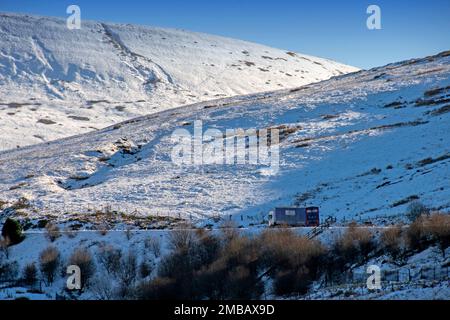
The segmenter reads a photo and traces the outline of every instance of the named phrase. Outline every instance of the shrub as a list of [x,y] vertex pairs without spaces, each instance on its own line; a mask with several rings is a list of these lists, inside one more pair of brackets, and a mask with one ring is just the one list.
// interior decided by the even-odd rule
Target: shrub
[[269,272],[274,281],[274,292],[280,295],[296,293],[305,293],[309,287],[310,283],[318,277],[320,267],[326,251],[319,241],[311,240],[295,234],[290,230],[269,230],[262,233],[260,237],[261,247],[261,254],[263,265]]
[[408,207],[406,211],[406,215],[408,219],[412,222],[416,221],[421,215],[429,215],[430,211],[425,205],[418,201],[413,201]]
[[174,279],[159,277],[149,281],[145,281],[139,284],[137,288],[137,297],[142,300],[173,300],[178,298],[176,281]]
[[22,228],[19,222],[13,219],[9,218],[7,218],[3,226],[2,231],[2,237],[7,241],[9,245],[14,245],[19,243],[23,241],[24,237],[22,233]]
[[137,258],[136,254],[132,251],[130,251],[126,256],[122,257],[118,274],[118,277],[121,284],[122,285],[126,287],[131,287],[131,286],[134,282],[136,280],[137,274]]
[[196,237],[197,241],[193,243],[195,245],[191,247],[190,254],[196,256],[198,261],[197,262],[198,265],[203,264],[201,265],[206,265],[212,263],[216,259],[220,249],[221,249],[221,244],[220,239],[215,236],[209,231],[206,231],[201,229],[196,231]]
[[150,250],[150,251],[157,259],[161,254],[161,243],[159,238],[155,237],[150,237],[145,240],[144,245],[146,249]]
[[16,261],[12,262],[4,261],[6,262],[0,262],[0,281],[13,281],[17,279],[19,269],[18,264]]
[[267,266],[276,265],[286,267],[302,265],[310,261],[312,257],[320,255],[324,249],[318,241],[308,239],[304,237],[297,235],[290,230],[286,229],[280,230],[267,230],[262,233],[259,240],[261,242],[262,256]]
[[192,285],[194,270],[195,268],[192,262],[194,262],[189,255],[187,250],[179,251],[175,251],[170,254],[163,257],[158,267],[158,277],[163,278],[171,279],[176,282],[177,286],[177,292],[173,294],[175,295],[180,299],[189,299],[192,294]]
[[100,235],[103,236],[107,235],[108,234],[109,226],[107,223],[101,223],[101,224],[97,226],[97,229]]
[[304,266],[296,270],[286,270],[278,271],[274,279],[273,288],[274,293],[278,295],[283,295],[296,293],[299,294],[304,294],[307,292],[311,282],[311,278],[309,270]]
[[31,263],[24,266],[22,278],[25,285],[29,286],[33,286],[37,282],[38,272],[37,267],[36,269],[35,263]]
[[231,221],[225,221],[220,227],[221,232],[220,237],[221,242],[225,244],[229,243],[232,239],[238,238],[240,235],[240,233],[235,223]]
[[395,260],[400,258],[404,252],[404,244],[401,226],[396,225],[389,227],[382,232],[380,239],[383,251],[388,254]]
[[109,277],[102,275],[103,276],[98,276],[94,278],[91,285],[90,290],[97,300],[110,300],[115,298],[115,291],[111,280],[110,277]]
[[61,234],[59,227],[55,224],[51,222],[48,222],[45,227],[46,231],[46,235],[48,239],[52,242],[53,242],[62,235]]
[[450,215],[446,214],[438,213],[434,213],[426,219],[425,226],[427,232],[433,240],[437,242],[441,250],[443,257],[445,257],[445,251],[450,245]]
[[153,266],[151,264],[144,261],[142,261],[139,265],[139,273],[141,278],[146,278],[150,276],[153,270]]
[[3,256],[7,258],[5,259],[9,259],[9,240],[7,239],[0,239],[0,258],[4,257]]
[[171,233],[170,237],[171,245],[174,249],[172,253],[163,257],[159,265],[158,274],[159,278],[169,278],[174,280],[177,285],[177,296],[181,299],[195,299],[197,294],[203,295],[202,289],[198,287],[198,280],[196,276],[197,269],[205,268],[216,259],[220,245],[218,239],[209,232],[201,231],[196,232],[189,230],[177,230]]
[[60,254],[58,250],[54,247],[48,247],[41,252],[39,260],[41,272],[47,284],[49,285],[53,283],[60,260]]
[[185,250],[189,248],[195,240],[195,232],[192,230],[185,228],[179,228],[181,229],[176,229],[171,232],[170,233],[168,238],[169,248],[170,248],[174,250]]
[[421,250],[425,248],[427,244],[428,240],[427,234],[425,226],[425,216],[419,216],[416,220],[409,225],[406,231],[406,236],[407,244],[410,250]]
[[30,207],[30,203],[28,199],[24,197],[21,197],[10,207],[15,210],[26,209]]
[[69,259],[69,265],[75,265],[79,267],[81,272],[81,287],[82,289],[88,286],[90,278],[92,277],[95,272],[95,264],[92,257],[91,253],[87,249],[83,248],[79,248],[74,251]]
[[258,299],[264,290],[264,286],[259,273],[261,260],[260,253],[259,242],[249,238],[238,236],[237,238],[231,239],[221,247],[214,260],[211,264],[204,267],[195,273],[195,297],[211,299]]
[[370,252],[374,250],[376,246],[373,235],[367,228],[358,226],[356,223],[351,223],[344,234],[334,242],[332,250],[333,260],[332,264],[342,271],[344,267],[356,263],[361,263],[367,259]]
[[122,251],[113,247],[109,245],[104,245],[99,247],[98,256],[98,260],[103,266],[107,272],[107,273],[111,275],[115,275],[119,272],[121,260],[122,258]]

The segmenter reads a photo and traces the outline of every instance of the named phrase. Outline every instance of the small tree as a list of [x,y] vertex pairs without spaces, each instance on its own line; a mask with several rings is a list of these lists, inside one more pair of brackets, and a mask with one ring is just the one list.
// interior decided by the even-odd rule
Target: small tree
[[60,254],[58,250],[54,247],[49,247],[41,252],[39,260],[40,264],[40,270],[47,284],[49,285],[53,283],[56,273],[58,267],[60,262]]
[[117,275],[118,276],[119,284],[118,293],[121,298],[125,299],[129,299],[133,297],[134,293],[134,285],[137,278],[138,267],[137,262],[137,258],[136,254],[132,251],[131,251],[121,259],[119,271]]
[[412,222],[416,221],[420,216],[425,215],[429,215],[430,211],[430,209],[428,208],[422,203],[418,201],[413,201],[408,207],[406,213],[407,218]]
[[19,222],[13,219],[9,218],[7,218],[3,226],[2,231],[2,237],[7,240],[9,245],[14,245],[19,243],[24,240],[24,236],[22,232],[22,228]]
[[25,266],[23,270],[23,274],[22,279],[23,277],[23,282],[28,286],[34,286],[37,281],[38,271],[35,265],[35,263],[30,263]]

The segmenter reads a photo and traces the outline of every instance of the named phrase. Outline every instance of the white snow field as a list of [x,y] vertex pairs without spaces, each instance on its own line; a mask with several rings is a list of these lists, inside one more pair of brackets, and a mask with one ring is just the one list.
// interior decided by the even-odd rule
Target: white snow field
[[[96,219],[96,211],[106,206],[134,217],[167,216],[193,220],[200,225],[213,224],[220,217],[224,220],[233,219],[241,226],[261,225],[272,207],[298,204],[319,206],[322,218],[333,216],[339,221],[377,219],[391,221],[403,218],[407,205],[416,199],[435,210],[449,211],[450,206],[450,51],[434,56],[402,62],[338,77],[294,89],[229,98],[195,104],[140,117],[96,131],[51,142],[0,152],[0,198],[3,202],[3,216],[38,218],[47,217],[59,221]],[[186,129],[192,132],[195,120],[203,120],[203,130],[214,128],[221,130],[240,128],[247,129],[281,128],[279,171],[269,171],[266,165],[177,165],[172,162],[171,154],[176,144],[171,138],[175,129]],[[17,202],[22,196],[28,201]]]
[[328,60],[276,49],[248,42],[186,31],[130,25],[83,21],[80,30],[69,30],[64,19],[5,13],[0,13],[0,151],[96,130],[121,121],[183,105],[225,97],[300,86],[358,70],[358,69]]

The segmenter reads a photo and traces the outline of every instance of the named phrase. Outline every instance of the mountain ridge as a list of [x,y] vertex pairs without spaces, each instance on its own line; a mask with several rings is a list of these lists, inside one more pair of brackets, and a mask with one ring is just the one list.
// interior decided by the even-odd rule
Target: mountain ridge
[[0,13],[0,99],[0,117],[4,124],[0,130],[3,138],[0,149],[6,149],[55,139],[100,128],[138,116],[192,103],[239,95],[300,86],[327,79],[333,76],[359,70],[330,60],[285,51],[244,41],[182,30],[88,21],[83,21],[81,30],[68,30],[64,19]]

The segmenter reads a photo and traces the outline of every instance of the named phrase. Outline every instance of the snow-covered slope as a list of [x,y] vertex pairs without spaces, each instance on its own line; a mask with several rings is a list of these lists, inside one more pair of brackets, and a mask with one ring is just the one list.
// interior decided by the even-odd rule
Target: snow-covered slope
[[[0,153],[0,199],[7,202],[4,207],[10,206],[21,197],[29,198],[31,207],[18,210],[32,216],[54,215],[55,219],[86,218],[95,210],[109,204],[115,210],[136,215],[167,215],[184,218],[199,218],[206,222],[208,217],[221,216],[228,220],[230,214],[241,224],[260,223],[271,208],[282,205],[305,204],[320,206],[322,217],[330,215],[342,220],[388,216],[402,216],[408,203],[418,199],[434,209],[448,210],[450,206],[450,124],[450,51],[436,56],[403,62],[339,77],[297,89],[230,98],[187,106],[142,117],[87,134]],[[276,127],[281,128],[280,171],[270,174],[266,167],[257,165],[229,165],[177,166],[170,159],[175,144],[171,137],[175,129],[183,128],[193,131],[194,120],[203,120],[203,130],[214,128],[221,130],[237,128],[265,128]]]
[[186,31],[117,24],[83,21],[81,30],[69,30],[64,19],[0,13],[0,136],[0,150],[9,149],[98,129],[124,120],[186,104],[243,94],[300,86],[357,70],[358,69],[327,60],[275,49],[253,43]]

